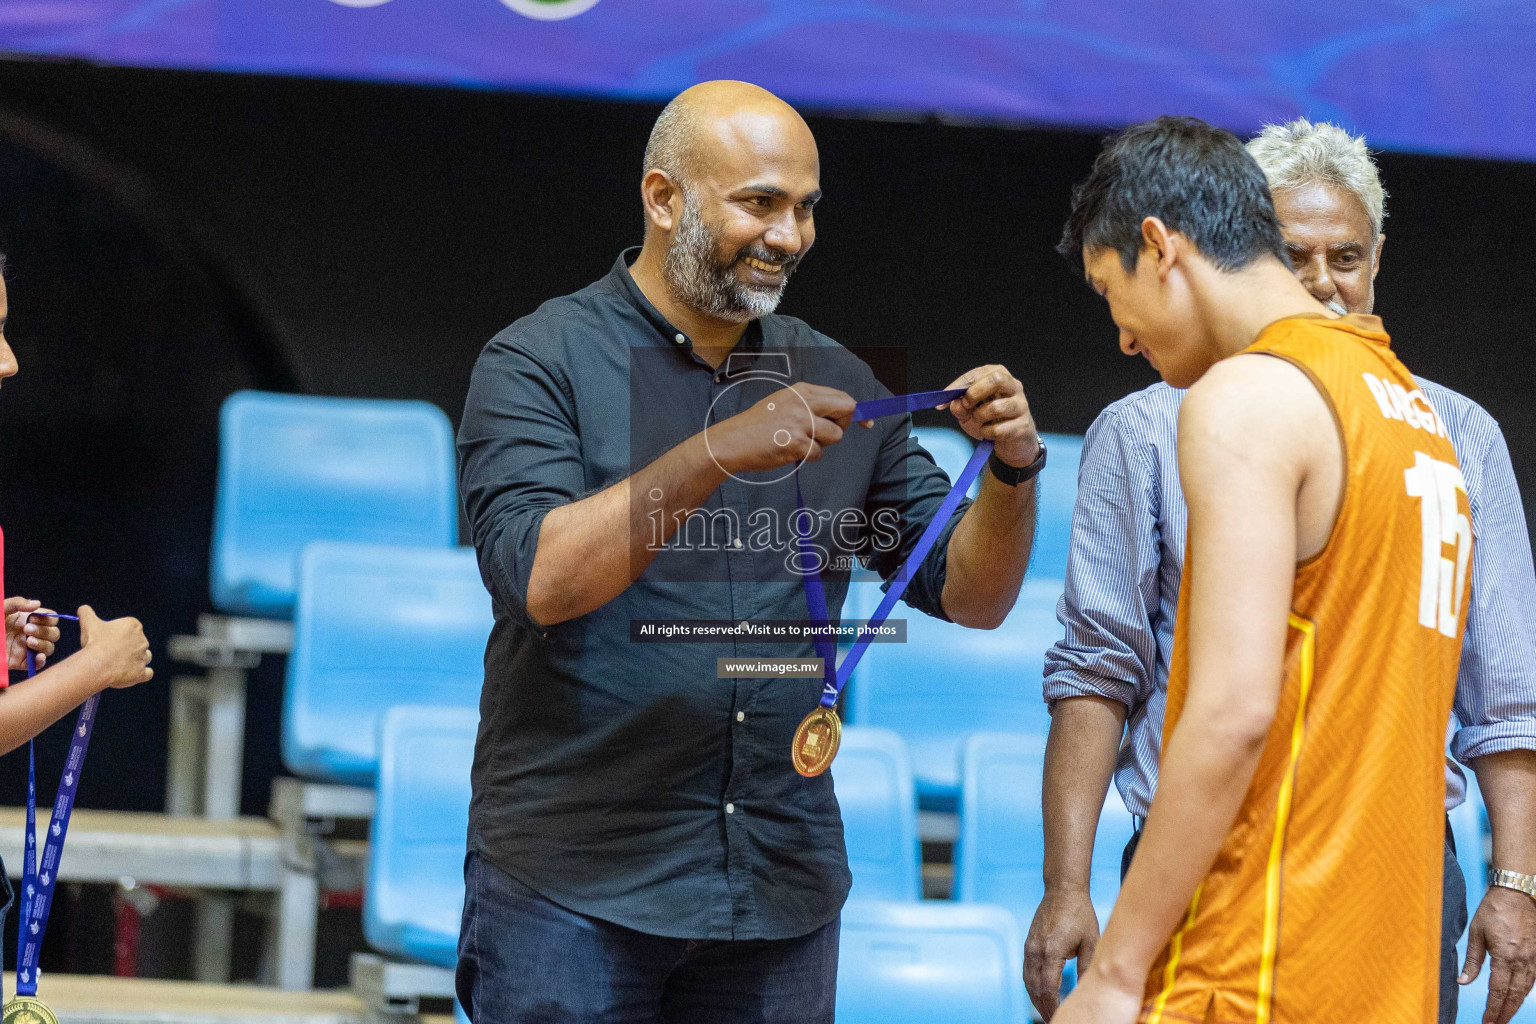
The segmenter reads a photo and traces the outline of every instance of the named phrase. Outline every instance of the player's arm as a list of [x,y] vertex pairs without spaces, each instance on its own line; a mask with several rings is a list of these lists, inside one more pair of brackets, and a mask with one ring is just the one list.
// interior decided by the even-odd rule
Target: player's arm
[[1180,416],[1179,449],[1182,485],[1189,508],[1189,681],[1184,708],[1163,752],[1158,789],[1134,860],[1084,982],[1063,1007],[1058,1022],[1130,1022],[1136,1017],[1149,970],[1180,922],[1230,829],[1261,757],[1279,699],[1288,619],[1298,555],[1298,502],[1309,475],[1328,471],[1324,445],[1333,445],[1334,506],[1338,487],[1337,433],[1325,403],[1301,371],[1278,359],[1252,354],[1217,363],[1190,391]]

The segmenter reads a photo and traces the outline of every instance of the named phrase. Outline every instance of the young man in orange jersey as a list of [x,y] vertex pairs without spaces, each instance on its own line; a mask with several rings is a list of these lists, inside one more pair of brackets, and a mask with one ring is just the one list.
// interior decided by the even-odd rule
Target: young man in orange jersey
[[1189,388],[1179,420],[1179,463],[1190,521],[1158,789],[1112,918],[1079,985],[1053,1023],[1382,1021],[1429,1024],[1437,1017],[1444,748],[1465,613],[1472,538],[1465,487],[1441,422],[1428,404],[1399,419],[1389,399],[1395,386],[1416,390],[1375,317],[1340,317],[1313,298],[1291,273],[1265,177],[1234,136],[1193,119],[1161,118],[1111,139],[1077,192],[1061,248],[1108,301],[1126,354],[1144,354],[1170,385]]

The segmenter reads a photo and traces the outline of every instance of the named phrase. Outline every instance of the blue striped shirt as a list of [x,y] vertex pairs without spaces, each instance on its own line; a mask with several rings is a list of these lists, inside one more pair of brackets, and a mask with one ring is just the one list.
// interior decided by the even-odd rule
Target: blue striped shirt
[[[1085,438],[1072,525],[1065,592],[1057,611],[1066,634],[1045,657],[1044,698],[1049,705],[1073,696],[1098,696],[1122,702],[1129,709],[1128,732],[1119,754],[1115,782],[1129,811],[1145,817],[1156,785],[1187,524],[1177,465],[1177,417],[1184,392],[1160,383],[1110,405],[1097,418]],[[1472,595],[1450,729],[1450,754],[1462,764],[1487,754],[1514,749],[1536,749],[1536,574],[1523,509],[1505,440],[1495,420],[1476,403],[1444,387],[1416,378],[1430,403],[1441,414],[1466,480],[1476,541]],[[1466,785],[1455,763],[1447,759],[1447,808],[1462,803]]]

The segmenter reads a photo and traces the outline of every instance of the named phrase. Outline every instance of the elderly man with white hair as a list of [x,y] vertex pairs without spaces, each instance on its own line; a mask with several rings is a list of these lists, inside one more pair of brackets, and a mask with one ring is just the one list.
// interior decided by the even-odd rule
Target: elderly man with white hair
[[[1156,783],[1187,520],[1176,460],[1178,415],[1183,393],[1161,382],[1110,405],[1094,422],[1085,441],[1061,618],[1066,634],[1047,655],[1043,696],[1053,711],[1044,772],[1045,894],[1026,942],[1024,977],[1037,1009],[1048,1019],[1055,1013],[1065,961],[1076,957],[1081,971],[1094,953],[1100,930],[1088,893],[1094,835],[1111,777],[1139,826],[1121,861],[1128,869]],[[1466,785],[1456,760],[1475,769],[1493,830],[1493,882],[1473,919],[1462,985],[1476,978],[1486,954],[1492,957],[1485,1024],[1508,1024],[1536,979],[1536,580],[1526,523],[1505,440],[1493,417],[1465,396],[1420,378],[1420,392],[1381,396],[1385,405],[1410,415],[1413,403],[1428,402],[1440,414],[1465,474],[1477,544],[1472,598],[1455,701],[1447,775],[1447,810],[1464,801]],[[1340,315],[1371,312],[1383,244],[1386,195],[1364,141],[1330,124],[1299,121],[1267,128],[1247,146],[1269,180],[1292,266],[1315,297]],[[1466,927],[1465,886],[1447,828],[1439,1021],[1453,1024],[1457,1009],[1457,940]]]

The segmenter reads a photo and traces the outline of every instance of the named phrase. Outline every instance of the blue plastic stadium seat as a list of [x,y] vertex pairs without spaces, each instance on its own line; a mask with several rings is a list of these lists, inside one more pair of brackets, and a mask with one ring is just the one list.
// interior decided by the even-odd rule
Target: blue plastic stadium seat
[[232,614],[287,617],[295,601],[295,562],[302,547],[313,540],[339,540],[446,548],[456,543],[458,514],[451,426],[442,411],[426,402],[331,398],[243,391],[229,396],[221,411],[220,456],[211,565],[211,594],[215,607]]
[[907,750],[899,735],[885,729],[850,726],[844,730],[841,746],[831,769],[844,827],[845,842],[853,878],[852,899],[913,900],[921,898],[920,849],[917,826],[917,803]]
[[368,873],[363,915],[365,936],[371,945],[387,954],[453,968],[464,896],[463,864],[466,853],[471,768],[479,714],[472,709],[401,705],[384,714],[379,730],[380,760],[377,807],[370,838]]
[[954,855],[954,899],[961,901],[1001,905],[1013,913],[1026,930],[1043,895],[1043,838],[1042,785],[1046,736],[979,732],[967,738],[962,755],[962,794],[960,802],[960,829]]
[[[1072,513],[1076,497],[1078,472],[1083,438],[1079,435],[1046,433],[1041,435],[1048,450],[1047,464],[1040,477],[1037,528],[1031,562],[1031,574],[1043,577],[1064,578],[1065,574]],[[975,442],[960,430],[949,427],[918,427],[913,429],[913,435],[952,480],[956,479],[974,451]],[[970,492],[974,496],[976,489],[974,485]]]
[[[995,733],[977,733],[967,739],[962,757],[962,789],[959,838],[955,850],[955,900],[1000,905],[1012,912],[1025,933],[1044,894],[1042,786],[1045,737]],[[1097,830],[1090,877],[1090,891],[1101,929],[1106,924],[1120,887],[1120,868],[1124,849],[1134,830],[1133,819],[1124,806],[1116,789],[1110,786]]]
[[[919,795],[926,807],[951,808],[958,796],[958,759],[960,742],[972,731],[991,730],[1044,734],[1050,721],[1040,691],[1045,652],[1061,635],[1055,609],[1061,593],[1081,442],[1077,435],[1043,435],[1051,455],[1042,477],[1040,515],[1031,567],[1020,597],[1006,623],[996,631],[979,631],[936,620],[901,605],[891,615],[908,621],[906,644],[872,644],[849,684],[848,718],[856,724],[889,727],[909,743]],[[973,441],[956,429],[915,427],[914,434],[953,479],[974,450]],[[853,582],[842,614],[845,621],[866,620],[880,599],[878,585],[868,582]]]
[[920,800],[928,807],[953,807],[959,793],[959,759],[962,742],[974,731],[1001,731],[1045,735],[1050,721],[1041,691],[1045,650],[1061,636],[1055,609],[1062,590],[1061,580],[1027,579],[1012,613],[998,630],[974,630],[947,623],[902,606],[892,616],[907,621],[906,643],[871,643],[851,682],[851,721],[893,729],[907,741]]
[[1025,1024],[1027,1005],[1021,978],[1022,940],[1013,916],[999,907],[938,901],[884,903],[851,900],[842,914],[836,1009],[838,1024]]
[[323,781],[372,786],[378,768],[377,721],[386,709],[402,702],[477,708],[483,680],[483,655],[492,625],[491,601],[482,583],[472,548],[419,548],[321,542],[307,546],[301,555],[294,649],[289,659],[283,711],[282,748],[285,765],[297,775]]

